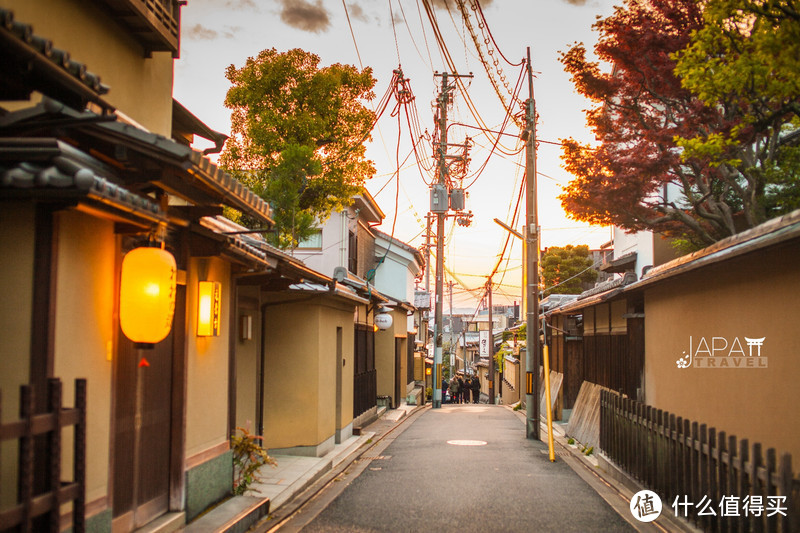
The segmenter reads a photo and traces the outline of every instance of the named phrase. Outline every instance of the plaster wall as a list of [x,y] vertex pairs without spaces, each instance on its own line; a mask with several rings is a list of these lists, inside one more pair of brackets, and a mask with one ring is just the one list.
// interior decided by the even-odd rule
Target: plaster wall
[[377,266],[375,278],[375,285],[381,293],[395,299],[406,302],[414,303],[414,275],[411,270],[413,259],[406,260],[406,258],[394,254],[392,250],[386,255],[385,249],[377,248],[376,253],[379,258],[383,257],[383,263]]
[[[35,230],[35,221],[34,206],[30,204],[21,205],[4,203],[0,209],[0,253],[0,291],[3,295],[4,304],[0,311],[0,318],[2,322],[2,342],[0,342],[0,389],[3,393],[2,422],[16,419],[19,412],[19,387],[29,381],[29,365],[20,364],[19,360],[28,361],[31,346],[32,308]],[[10,462],[2,461],[3,469]]]
[[[87,463],[86,496],[89,503],[107,495],[110,449],[112,358],[114,353],[116,273],[116,239],[113,222],[99,219],[77,211],[66,211],[57,215],[58,240],[55,311],[54,375],[63,381],[63,404],[71,407],[74,403],[74,383],[76,378],[87,378]],[[62,467],[64,472],[72,472],[72,450],[71,430],[64,433]]]
[[[319,307],[311,305],[281,304],[270,302],[263,315],[265,336],[264,411],[264,447],[269,449],[318,444],[316,430],[318,413],[319,369],[317,349],[319,342]],[[298,324],[305,324],[301,335],[296,328]]]
[[[3,296],[4,305],[0,309],[0,321],[2,328],[0,347],[0,390],[3,396],[2,423],[16,420],[19,412],[19,387],[29,382],[29,358],[31,343],[34,247],[34,206],[29,204],[21,205],[4,203],[0,209],[0,261],[0,292]],[[5,442],[0,450],[0,506],[7,508],[16,503],[17,447],[15,443]]]
[[66,50],[74,60],[85,63],[90,71],[100,76],[103,83],[111,88],[105,99],[150,131],[169,137],[171,133],[172,112],[173,59],[169,52],[154,52],[151,58],[144,57],[143,49],[130,34],[102,9],[99,3],[76,0],[9,0],[3,3],[6,8],[12,10],[17,21],[33,25],[35,34],[53,41],[55,47]]
[[[396,374],[395,351],[396,339],[401,339],[400,370],[400,377],[405,376],[403,364],[406,358],[407,334],[406,330],[405,309],[392,310],[393,324],[388,330],[380,330],[375,333],[375,362],[377,378],[377,396],[391,396],[395,406],[399,400],[396,396],[395,386]],[[406,383],[404,383],[400,393],[404,392]]]
[[[645,399],[646,403],[739,437],[762,443],[765,448],[775,447],[778,453],[789,452],[800,458],[800,422],[793,407],[800,378],[800,341],[795,326],[800,315],[800,247],[795,243],[745,256],[664,281],[645,291]],[[735,339],[739,339],[746,356],[749,350],[744,337],[765,338],[760,357],[747,357],[755,366],[767,361],[768,367],[721,367]],[[709,349],[718,348],[713,358],[704,353],[699,354],[707,361],[713,359],[714,368],[678,368],[676,361],[690,351],[695,353],[704,338]]]
[[296,249],[291,252],[293,256],[301,260],[309,267],[328,276],[332,276],[335,268],[339,266],[347,267],[348,249],[348,227],[347,211],[332,214],[321,226],[322,230],[322,249]]
[[642,269],[648,265],[654,265],[654,246],[653,248],[654,237],[653,233],[648,231],[628,232],[615,226],[613,229],[614,251],[614,259],[619,258],[631,252],[637,252],[635,271],[638,280],[642,275]]
[[265,336],[264,445],[269,449],[290,449],[296,453],[316,455],[325,451],[319,446],[329,442],[332,447],[336,429],[336,376],[337,328],[342,328],[342,428],[352,423],[354,350],[353,321],[353,305],[321,296],[304,296],[300,294],[265,294],[265,300],[269,302],[263,315]]
[[237,333],[236,348],[236,426],[245,428],[252,433],[257,433],[257,391],[259,351],[261,333],[259,287],[239,287],[237,291],[238,297],[238,316],[247,315],[252,316],[252,340],[242,340]]
[[[186,425],[186,459],[229,441],[228,429],[229,335],[235,332],[230,323],[231,312],[230,307],[231,281],[230,264],[218,258],[192,258],[189,263],[187,275],[187,312],[186,316],[187,368]],[[221,319],[219,336],[197,337],[197,319],[198,283],[202,280],[221,282]]]
[[[353,305],[329,301],[320,307],[320,322],[318,351],[320,364],[318,408],[317,431],[320,439],[327,439],[334,433],[347,427],[353,420],[353,387],[354,345]],[[342,376],[341,407],[341,426],[336,428],[337,388],[336,377],[337,365],[341,365]],[[337,361],[337,328],[342,328],[342,361]]]

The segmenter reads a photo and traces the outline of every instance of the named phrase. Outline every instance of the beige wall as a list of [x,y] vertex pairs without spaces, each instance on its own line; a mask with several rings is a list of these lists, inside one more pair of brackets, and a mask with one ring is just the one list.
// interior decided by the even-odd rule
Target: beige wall
[[260,289],[256,287],[238,287],[238,315],[246,314],[252,317],[252,340],[242,340],[238,334],[238,322],[235,329],[237,337],[236,342],[236,426],[245,428],[252,433],[257,433],[256,411],[259,349],[261,336],[261,325],[259,305],[259,297]]
[[[29,360],[31,336],[34,248],[34,206],[30,204],[21,206],[4,202],[0,207],[0,270],[0,292],[3,296],[3,305],[0,309],[0,340],[0,390],[3,402],[2,422],[16,420],[19,412],[19,394],[20,386],[29,382]],[[16,503],[17,447],[12,443],[5,442],[0,453],[0,506],[6,508]]]
[[[19,386],[28,383],[29,365],[20,362],[29,360],[31,338],[34,250],[35,235],[34,206],[30,204],[22,205],[4,203],[0,207],[0,271],[0,292],[3,296],[3,305],[0,311],[2,322],[2,342],[0,342],[0,389],[3,393],[2,421],[6,422],[16,418],[19,411]],[[3,461],[2,465],[7,465],[9,461]]]
[[305,296],[301,293],[286,295],[265,293],[265,300],[269,302],[264,314],[265,341],[264,444],[267,448],[290,448],[304,446],[317,446],[336,434],[336,346],[337,328],[342,328],[342,353],[344,361],[342,369],[342,428],[352,423],[353,387],[353,305],[323,296]]
[[110,87],[110,92],[103,97],[120,110],[151,131],[169,137],[171,133],[171,121],[173,73],[173,60],[170,53],[154,52],[151,58],[144,58],[141,46],[95,2],[76,0],[7,0],[3,5],[14,12],[16,21],[33,25],[34,33],[52,41],[54,46],[70,53],[71,58],[87,65],[88,70],[100,76],[103,83]]
[[[217,258],[191,259],[187,276],[187,291],[186,336],[188,353],[187,364],[186,445],[186,459],[230,440],[227,434],[228,420],[229,344],[229,335],[234,332],[230,326],[230,299],[231,283],[230,264]],[[198,284],[200,280],[221,282],[221,314],[220,335],[215,337],[198,337],[196,320],[197,310]]]
[[[112,362],[115,325],[114,321],[116,241],[113,222],[99,219],[77,211],[66,211],[57,216],[58,232],[57,283],[55,316],[54,375],[62,380],[64,405],[72,406],[74,402],[74,382],[76,378],[87,378],[87,501],[91,502],[107,494],[110,449]],[[64,434],[63,470],[68,473],[72,467],[71,431]]]
[[[393,324],[388,330],[380,330],[375,333],[375,362],[377,377],[377,396],[391,396],[396,406],[400,398],[395,398],[395,381],[396,377],[395,352],[395,340],[399,337],[402,341],[400,376],[405,376],[404,370],[406,366],[405,348],[407,341],[407,323],[405,309],[392,310]],[[406,383],[402,383],[401,393],[405,392]]]
[[[645,394],[647,403],[737,436],[800,457],[800,422],[794,406],[800,381],[800,339],[796,326],[800,316],[800,248],[796,244],[776,250],[757,253],[659,284],[645,292],[645,336],[646,348],[645,371]],[[678,368],[676,362],[689,348],[690,335],[696,348],[702,337],[711,345],[713,337],[725,337],[731,345],[734,337],[739,339],[746,354],[748,350],[744,337],[765,338],[761,356],[768,358],[768,368]],[[715,360],[728,358],[722,353]]]

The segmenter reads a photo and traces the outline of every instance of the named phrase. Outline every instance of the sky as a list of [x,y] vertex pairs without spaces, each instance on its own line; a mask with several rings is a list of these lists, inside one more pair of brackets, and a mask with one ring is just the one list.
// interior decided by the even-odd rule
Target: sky
[[[321,65],[343,63],[372,68],[375,80],[373,107],[387,90],[394,71],[400,66],[414,93],[416,113],[422,131],[434,132],[434,103],[440,86],[434,72],[451,71],[443,60],[422,0],[191,0],[182,10],[181,54],[175,65],[174,97],[215,130],[230,133],[230,111],[223,106],[229,84],[224,74],[228,65],[242,66],[247,59],[270,47],[282,52],[297,47],[319,55]],[[500,73],[513,91],[521,69],[504,62],[519,63],[529,46],[534,74],[534,96],[538,113],[537,136],[538,208],[542,247],[587,244],[593,249],[610,240],[611,228],[593,227],[568,219],[556,197],[571,178],[561,165],[559,140],[570,137],[589,143],[594,137],[585,125],[584,110],[592,105],[577,93],[557,58],[575,42],[584,42],[590,51],[598,36],[591,28],[598,16],[609,16],[618,0],[480,0],[484,15],[499,52],[488,53],[474,9],[469,18],[492,68],[496,57],[501,93],[505,94]],[[455,308],[474,308],[482,295],[481,291],[502,253],[509,233],[494,222],[495,217],[510,225],[523,177],[524,151],[512,156],[490,151],[492,141],[473,128],[478,124],[461,92],[455,91],[448,121],[468,125],[450,127],[447,141],[460,144],[469,135],[473,141],[465,185],[467,189],[466,209],[473,211],[472,224],[464,228],[448,218],[445,245],[446,281],[454,281],[453,304]],[[368,142],[367,155],[375,164],[377,173],[366,185],[387,217],[379,229],[417,248],[424,245],[425,216],[429,208],[429,175],[417,165],[405,115],[392,116],[393,100]],[[445,44],[460,74],[474,73],[465,83],[471,100],[487,128],[498,130],[507,113],[491,85],[470,34],[454,0],[433,0],[435,17]],[[494,304],[521,300],[521,240],[511,237],[497,273],[493,276]],[[509,124],[500,144],[510,154],[521,148],[518,126]],[[430,142],[422,141],[417,150],[430,154]],[[519,94],[520,102],[528,98],[527,82]],[[519,209],[524,217],[524,197]],[[514,225],[519,231],[522,218]]]

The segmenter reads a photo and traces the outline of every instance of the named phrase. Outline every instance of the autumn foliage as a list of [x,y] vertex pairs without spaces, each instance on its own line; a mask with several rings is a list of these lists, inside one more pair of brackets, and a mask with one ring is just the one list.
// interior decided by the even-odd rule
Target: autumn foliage
[[685,240],[695,246],[707,245],[779,214],[781,207],[770,195],[770,177],[758,169],[759,160],[748,167],[736,156],[753,151],[754,137],[730,136],[731,132],[743,133],[747,116],[731,102],[701,100],[676,74],[677,59],[707,23],[701,2],[693,0],[628,0],[611,15],[593,25],[600,36],[594,51],[598,61],[590,60],[584,46],[578,42],[560,56],[577,90],[594,104],[585,114],[598,142],[590,145],[570,139],[563,140],[563,165],[574,177],[560,197],[563,206],[574,219],[599,224],[614,224],[630,231],[648,230]]

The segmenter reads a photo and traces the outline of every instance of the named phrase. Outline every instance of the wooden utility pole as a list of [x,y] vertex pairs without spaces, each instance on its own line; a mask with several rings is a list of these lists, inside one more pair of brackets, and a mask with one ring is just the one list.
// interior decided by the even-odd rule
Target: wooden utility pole
[[538,268],[539,246],[537,203],[536,146],[536,117],[530,48],[527,47],[527,68],[529,91],[529,98],[526,104],[526,126],[525,130],[526,140],[526,264],[527,287],[526,298],[526,326],[527,330],[526,353],[526,438],[539,440],[540,415],[539,410],[539,382],[538,378],[540,362],[540,347],[538,322],[539,310]]
[[[442,73],[436,72],[434,76],[442,78],[442,84],[440,93],[437,99],[438,119],[437,125],[439,138],[438,146],[434,147],[437,160],[437,181],[433,186],[431,198],[431,211],[436,214],[437,223],[436,244],[436,275],[435,292],[434,358],[433,381],[433,408],[441,408],[442,399],[441,380],[443,328],[443,273],[445,221],[449,208],[449,199],[447,125],[447,109],[450,102],[450,94],[455,88],[455,84],[448,84],[449,77],[472,77],[472,75],[465,75]],[[462,157],[466,160],[466,152]]]
[[[442,403],[441,379],[442,349],[443,295],[443,266],[444,228],[448,205],[442,205],[436,211],[437,226],[436,241],[436,248],[435,309],[434,344],[433,399],[432,408],[440,408]],[[445,156],[447,152],[447,110],[449,102],[449,95],[452,88],[448,84],[448,72],[441,73],[442,81],[442,88],[437,100],[439,117],[438,115],[439,144],[437,152],[438,159],[437,182],[440,191],[447,188],[447,162]],[[439,202],[446,201],[439,195],[435,201]],[[436,189],[433,196],[437,194]]]
[[449,281],[449,303],[450,325],[450,362],[449,366],[450,370],[449,376],[452,378],[454,374],[454,366],[458,366],[455,358],[457,353],[454,344],[453,333],[454,333],[453,310],[453,289],[454,281]]
[[490,276],[487,282],[488,312],[488,323],[489,337],[488,341],[489,369],[488,376],[489,404],[495,404],[495,371],[494,354],[493,331],[493,314],[492,291],[492,277]]

